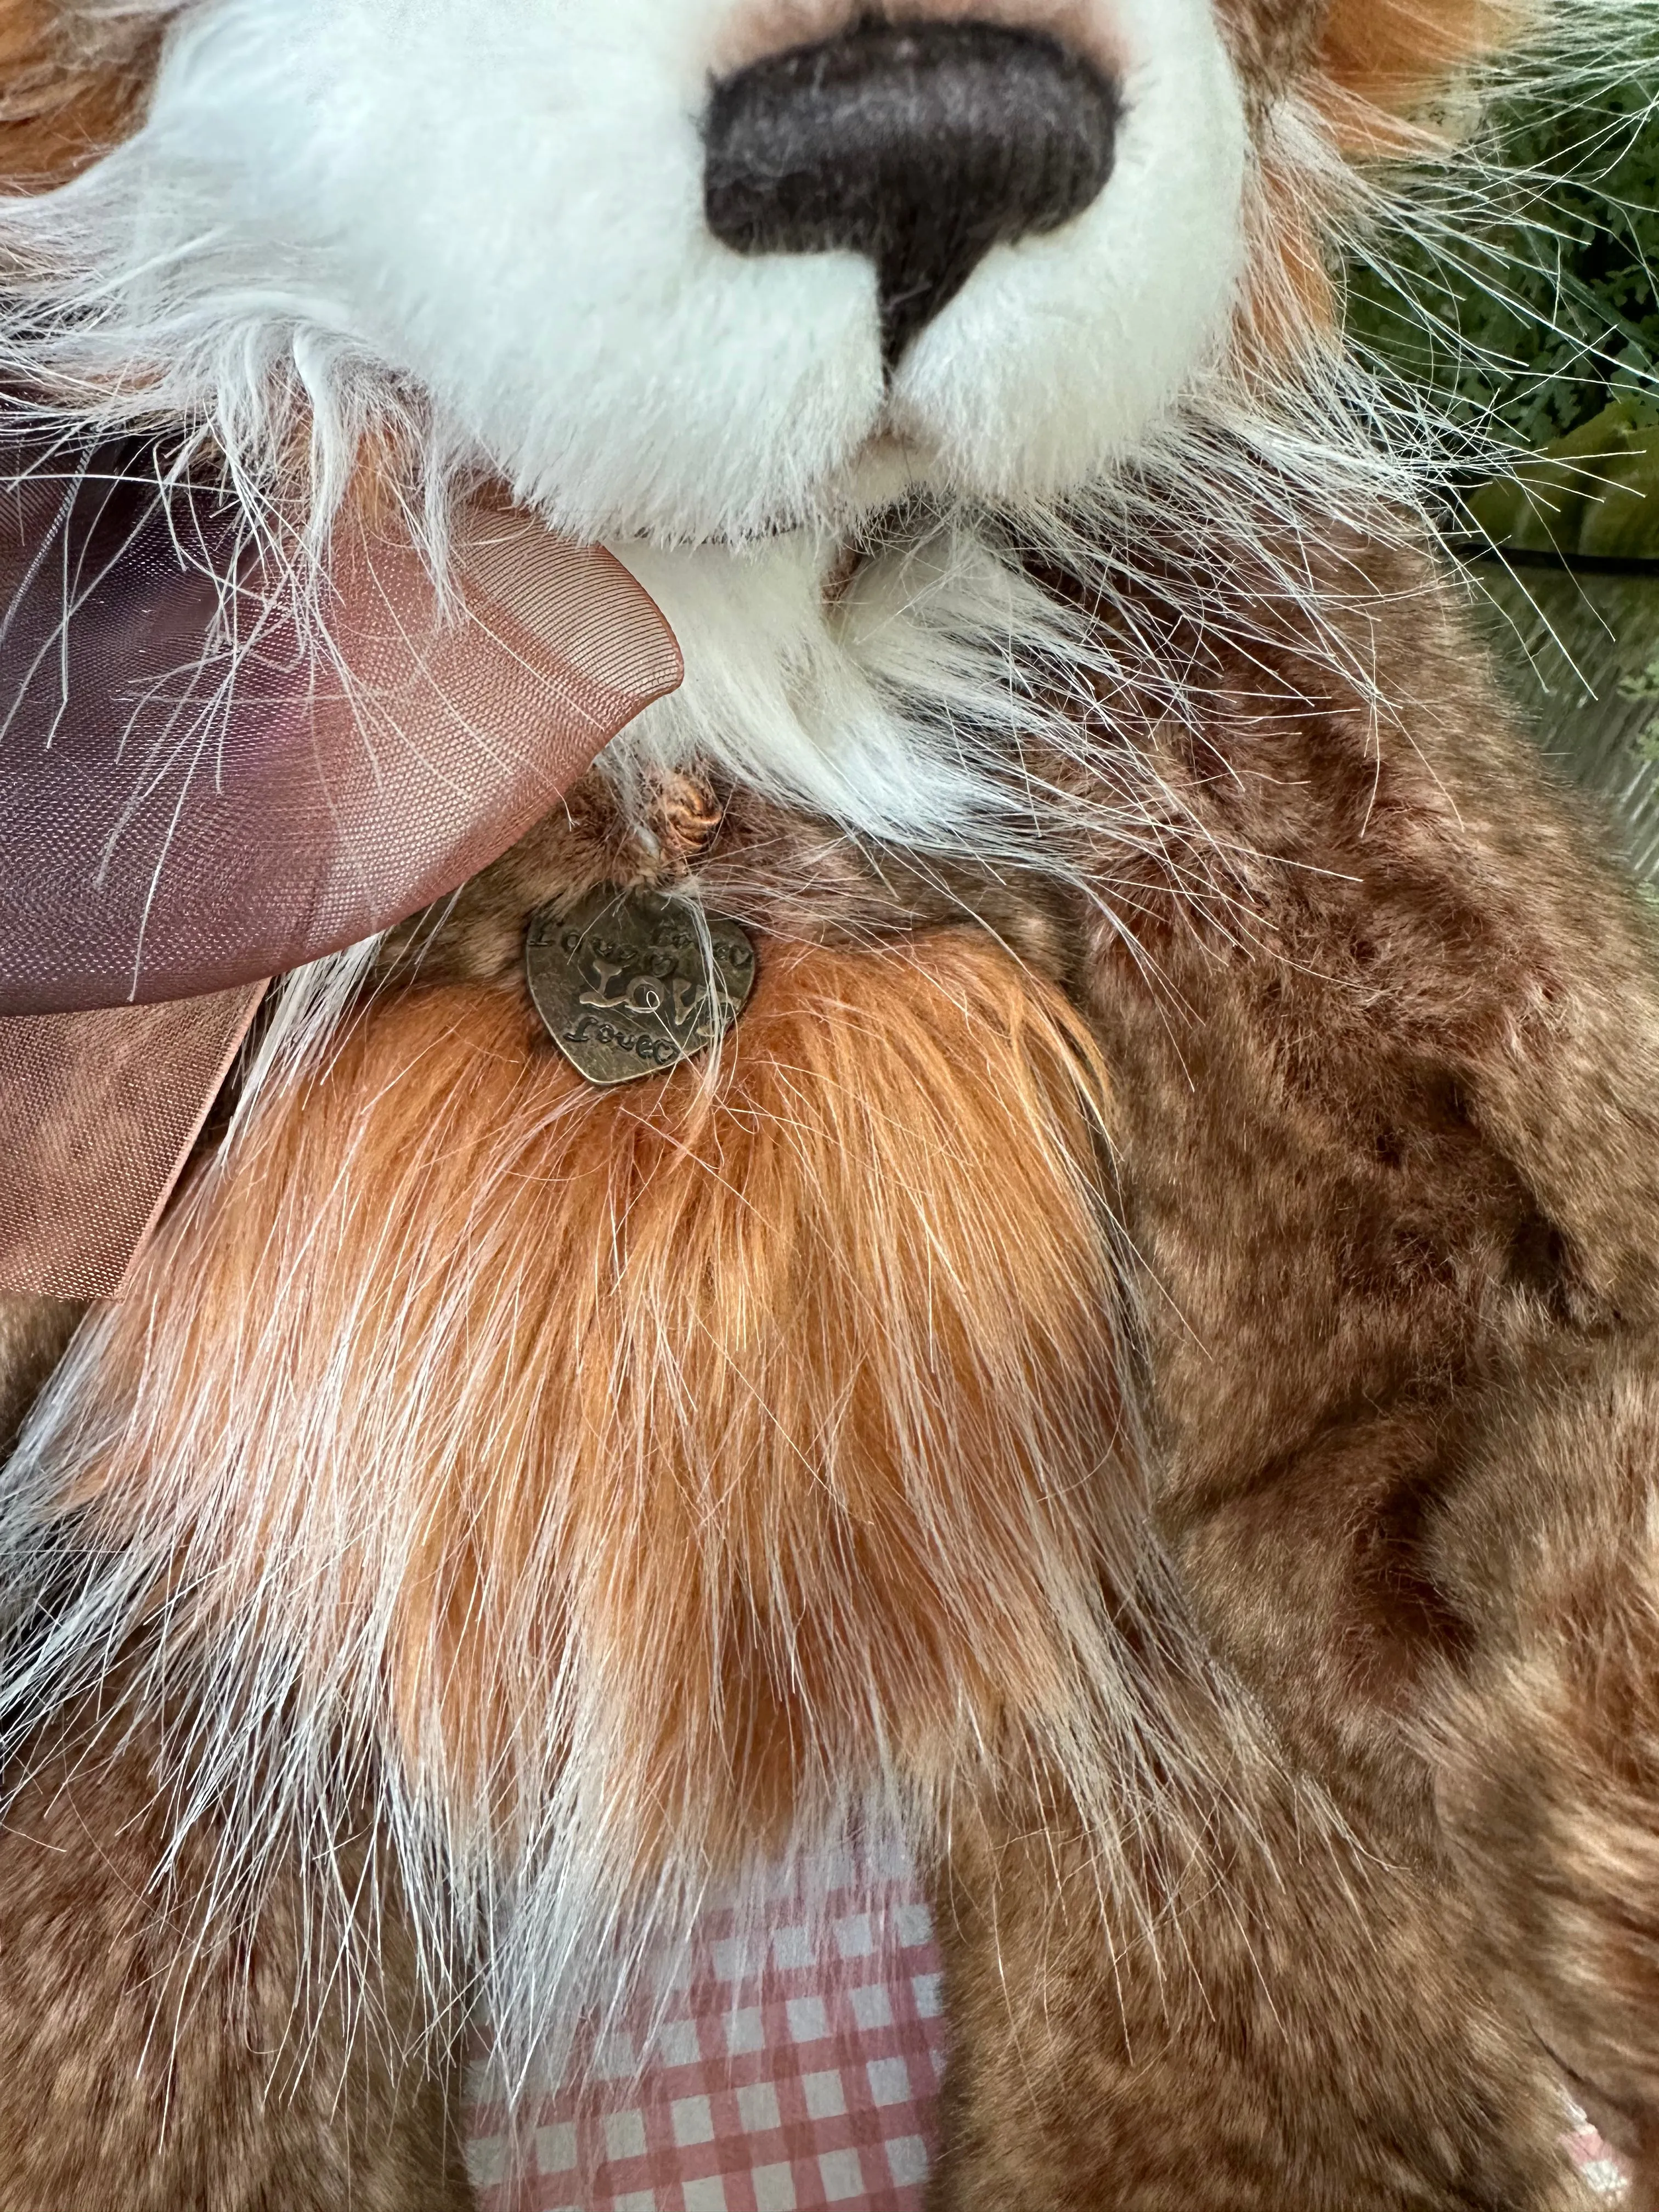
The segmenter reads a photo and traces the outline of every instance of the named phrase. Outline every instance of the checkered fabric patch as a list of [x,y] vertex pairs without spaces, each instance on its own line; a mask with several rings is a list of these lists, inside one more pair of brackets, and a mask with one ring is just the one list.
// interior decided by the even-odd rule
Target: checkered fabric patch
[[[895,1859],[863,1873],[825,1866],[807,1880],[817,1903],[809,1913],[799,1886],[773,1897],[760,1923],[738,1926],[732,1912],[711,1912],[698,1925],[690,1961],[652,2032],[645,2013],[579,2042],[562,2081],[533,2085],[517,2124],[480,2081],[472,2113],[468,2159],[483,2212],[919,2212],[936,2135],[936,2093],[945,2056],[940,1963],[927,1911],[911,1869]],[[1591,2203],[1622,2197],[1628,2185],[1615,2158],[1580,2112],[1571,2112],[1563,2145]]]
[[579,2045],[562,2081],[534,2091],[515,2130],[505,2109],[483,2099],[474,2106],[469,2160],[483,2212],[802,2212],[828,2205],[881,2212],[919,2212],[933,2142],[934,2103],[944,2057],[940,1963],[927,1908],[908,1867],[895,1865],[864,1878],[817,1885],[810,1913],[799,1887],[771,1899],[763,1927],[739,1927],[730,1912],[709,1914],[699,1925],[690,1961],[652,2033],[644,2014]]

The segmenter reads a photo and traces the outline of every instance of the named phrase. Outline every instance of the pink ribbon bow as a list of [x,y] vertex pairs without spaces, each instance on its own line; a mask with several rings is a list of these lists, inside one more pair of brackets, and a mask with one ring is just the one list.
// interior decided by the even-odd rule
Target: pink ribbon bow
[[171,1189],[271,976],[380,931],[458,887],[544,816],[621,727],[683,674],[675,641],[651,600],[611,556],[562,540],[522,514],[473,508],[457,524],[452,599],[442,601],[408,541],[354,525],[337,533],[319,621],[304,626],[264,561],[235,547],[236,515],[219,495],[162,486],[152,453],[112,447],[68,477],[40,463],[0,493],[0,1288],[80,1297],[113,1295]]

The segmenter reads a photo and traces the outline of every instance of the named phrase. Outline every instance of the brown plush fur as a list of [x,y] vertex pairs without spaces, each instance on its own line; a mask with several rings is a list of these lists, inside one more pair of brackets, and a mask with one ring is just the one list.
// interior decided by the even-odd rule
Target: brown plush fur
[[[1164,1959],[1120,1946],[1109,1974],[1079,1965],[1103,1939],[1087,1905],[1060,1905],[1046,1948],[1032,1893],[1042,1856],[1006,1822],[988,1868],[947,1883],[958,2060],[943,2203],[1152,2207],[1550,2204],[1557,2184],[1506,2166],[1483,2130],[1494,2110],[1516,2113],[1546,2046],[1634,2146],[1650,2143],[1659,2030],[1655,1580],[1655,1320],[1659,1301],[1659,995],[1648,931],[1469,670],[1468,647],[1433,599],[1381,564],[1396,590],[1376,677],[1410,732],[1386,735],[1290,642],[1234,655],[1193,639],[1218,699],[1216,725],[1163,760],[1234,860],[1233,904],[1206,925],[1150,885],[1136,951],[1103,939],[1089,994],[1115,1082],[1124,1200],[1131,1237],[1159,1294],[1147,1301],[1166,1527],[1210,1637],[1265,1701],[1285,1754],[1331,1791],[1366,1856],[1346,1866],[1291,1832],[1264,1771],[1242,1772],[1233,1795],[1277,1842],[1274,1877],[1251,1881],[1248,1851],[1220,1887],[1200,1881]],[[1314,2042],[1341,2049],[1366,2024],[1364,2067],[1315,2079]],[[1094,2084],[1101,2118],[1059,2136],[1061,2108]],[[1190,2002],[1170,1957],[1197,1962]]]
[[1468,1498],[1437,1534],[1434,1569],[1491,1626],[1479,1663],[1448,1688],[1437,1712],[1437,1790],[1480,1942],[1507,1998],[1536,2028],[1604,2131],[1636,2164],[1638,2207],[1659,2203],[1659,1531],[1651,1471],[1659,1462],[1659,1340],[1650,1336],[1616,1358],[1565,1346],[1485,1441]]
[[[292,1857],[274,1872],[255,1929],[215,1912],[214,1822],[202,1824],[162,1874],[173,1843],[175,1761],[159,1724],[124,1711],[118,1681],[50,1727],[21,1756],[0,1836],[0,2195],[9,2212],[464,2212],[471,2201],[460,2153],[459,2079],[432,2069],[411,1945],[392,1893],[362,1892],[376,1918],[374,1971],[354,1986],[324,1973],[334,1960],[303,1870]],[[349,1880],[362,1884],[364,1851],[348,1844]]]
[[[1129,2212],[1543,2212],[1564,2201],[1551,2154],[1551,2053],[1638,2154],[1650,2141],[1659,990],[1635,902],[1591,856],[1528,749],[1506,733],[1459,629],[1420,571],[1356,545],[1318,579],[1360,678],[1371,676],[1409,728],[1379,733],[1367,687],[1338,682],[1265,580],[1247,595],[1251,633],[1233,645],[1213,620],[1188,641],[1212,711],[1200,733],[1150,727],[1160,773],[1214,836],[1216,894],[1202,906],[1149,864],[1139,882],[1114,881],[1133,930],[1092,938],[1078,910],[1017,884],[913,884],[752,803],[670,795],[678,858],[712,902],[772,933],[769,995],[746,1018],[712,1093],[689,1072],[606,1101],[575,1092],[526,1025],[514,975],[522,915],[598,873],[626,871],[629,846],[586,800],[481,880],[437,933],[411,932],[384,989],[301,1111],[272,1114],[254,1141],[258,1171],[200,1187],[129,1340],[150,1342],[141,1420],[103,1464],[106,1535],[185,1454],[155,1449],[189,1401],[155,1364],[158,1339],[210,1390],[233,1370],[222,1332],[264,1310],[233,1286],[280,1268],[283,1237],[321,1221],[356,1128],[375,1194],[351,1235],[396,1224],[392,1249],[423,1249],[415,1188],[477,1267],[468,1294],[566,1316],[562,1291],[522,1273],[613,1252],[580,1208],[599,1203],[726,1345],[671,1431],[684,1441],[650,1512],[615,1504],[598,1458],[590,1554],[633,1563],[579,1608],[628,1665],[671,1649],[696,1694],[684,1702],[647,1674],[635,1710],[668,1712],[683,1752],[716,1714],[742,1711],[737,1741],[764,1759],[769,1630],[732,1646],[718,1687],[695,1626],[710,1575],[746,1606],[799,1496],[757,1431],[726,1464],[761,1484],[681,1524],[674,1500],[749,1417],[729,1389],[736,1329],[762,1310],[789,1313],[788,1337],[757,1357],[792,1459],[852,1385],[848,1479],[876,1550],[861,1553],[844,1603],[931,1684],[910,1758],[953,1674],[989,1711],[1030,1705],[1034,1677],[1017,1641],[949,1635],[949,1650],[916,1644],[949,1619],[940,1556],[906,1539],[883,1572],[893,1348],[854,1332],[880,1385],[862,1402],[851,1369],[839,1382],[845,1314],[812,1326],[813,1284],[752,1304],[727,1239],[775,1206],[751,1086],[785,1079],[814,1205],[830,1208],[799,1249],[861,1249],[860,1210],[883,1180],[914,1194],[945,1249],[982,1187],[1006,1194],[1075,1081],[1057,1042],[1115,1070],[1108,1114],[1120,1197],[1144,1274],[1158,1513],[1203,1628],[1261,1701],[1261,1722],[1194,1681],[1154,1692],[1160,1723],[1195,1755],[1196,1770],[1153,1793],[1127,1871],[1100,1860],[1055,1781],[1036,1800],[992,1785],[959,1796],[949,1866],[939,1869],[957,2055],[940,2203]],[[516,1695],[500,1654],[537,1670],[524,1624],[501,1621],[468,1656],[477,1592],[522,1589],[525,1538],[514,1490],[469,1473],[467,1443],[417,1478],[434,1571],[410,1584],[405,1709],[449,1714],[453,1745],[485,1735],[452,1704]],[[586,1383],[539,1333],[475,1335],[498,1409],[556,1438]],[[961,1516],[1012,1496],[1006,1412],[992,1393],[955,1425],[939,1509]],[[1033,1133],[999,1149],[1029,1078],[993,1077],[976,1156],[944,1136],[1024,1024],[1044,1042]],[[1051,988],[966,929],[941,930],[951,898],[998,915],[1087,1012],[1093,1042],[1076,1034]],[[1029,1371],[1051,1405],[1075,1375],[1080,1427],[1106,1439],[1098,1358],[1060,1326],[1052,1366]],[[896,1127],[867,1133],[905,1146],[872,1184],[872,1162],[824,1098],[880,1097]],[[959,1389],[963,1328],[995,1344],[1012,1310],[979,1270],[944,1367]],[[777,1810],[760,1767],[727,1771],[742,1825]],[[1026,1315],[1042,1313],[1040,1238],[1013,1256]],[[984,1587],[985,1635],[1042,1612]],[[493,1187],[520,1219],[506,1240],[473,1236]],[[307,1279],[320,1346],[346,1273]],[[625,1276],[586,1325],[627,1338]],[[571,1166],[523,1188],[517,1147]],[[662,1793],[683,1809],[711,1784],[706,1766]],[[309,1358],[304,1313],[283,1326],[283,1358]],[[584,1417],[597,1435],[625,1431],[602,1393]],[[350,1524],[373,1535],[387,1501],[360,1501]],[[1053,1279],[1076,1284],[1090,1265],[1073,1244]],[[1050,1201],[1032,1194],[1006,1216],[1036,1224]]]
[[957,1820],[935,1897],[954,2039],[933,2204],[958,2212],[1571,2212],[1581,2194],[1558,2145],[1560,2119],[1551,2067],[1519,2014],[1498,2003],[1465,1943],[1455,1885],[1345,1835],[1228,1717],[1223,1730],[1194,1697],[1182,1709],[1189,1742],[1208,1742],[1216,1784],[1205,1849],[1198,1853],[1149,1806],[1134,1898],[1103,1905],[1093,1850],[1079,1827],[1051,1802],[1000,1803]]
[[85,1309],[76,1302],[15,1293],[0,1293],[0,1456],[9,1451],[28,1409],[64,1350]]

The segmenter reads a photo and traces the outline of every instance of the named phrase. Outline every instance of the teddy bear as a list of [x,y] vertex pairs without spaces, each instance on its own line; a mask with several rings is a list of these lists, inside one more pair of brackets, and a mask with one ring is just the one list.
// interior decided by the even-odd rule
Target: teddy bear
[[[196,1101],[161,1131],[182,1179],[122,1214],[119,1297],[37,1270],[5,1304],[0,2164],[7,2208],[461,2208],[458,2054],[482,2018],[509,2077],[698,1911],[836,1837],[898,1830],[927,1871],[945,1957],[951,2052],[933,2200],[943,2212],[1543,2212],[1571,2201],[1556,2142],[1565,2087],[1658,2191],[1659,990],[1647,917],[1506,708],[1424,522],[1416,454],[1343,344],[1334,253],[1394,164],[1458,158],[1427,106],[1444,79],[1551,36],[1612,52],[1628,9],[1564,0],[1555,25],[1480,0],[4,0],[3,370],[15,438],[8,741],[58,784],[66,715],[149,773],[201,665],[225,714],[141,861],[137,965],[52,1000],[137,815],[11,866],[10,936],[47,980],[3,1023],[91,1019],[65,1079],[82,1114],[33,1220],[49,1243],[131,1172],[123,1105],[160,1080]],[[266,930],[249,869],[338,844],[354,896]],[[271,734],[298,710],[360,769],[353,811],[298,803],[310,756]],[[95,562],[87,490],[143,506]],[[112,647],[76,641],[149,544]]]

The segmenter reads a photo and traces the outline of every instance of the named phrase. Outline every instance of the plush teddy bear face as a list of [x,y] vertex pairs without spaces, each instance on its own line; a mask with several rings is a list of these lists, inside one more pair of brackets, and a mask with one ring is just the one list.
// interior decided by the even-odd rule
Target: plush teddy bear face
[[[1208,537],[1249,533],[1216,453],[1276,448],[1329,489],[1348,418],[1319,415],[1330,321],[1325,226],[1347,155],[1389,145],[1389,114],[1500,28],[1511,0],[0,0],[0,173],[47,188],[0,203],[0,252],[15,294],[0,328],[0,372],[60,403],[73,435],[152,426],[217,454],[255,532],[324,554],[343,500],[388,481],[440,562],[456,500],[491,479],[556,525],[610,546],[657,599],[684,647],[688,679],[611,749],[616,772],[702,763],[871,835],[983,846],[989,823],[1030,816],[1029,780],[1013,769],[1052,678],[1055,614],[981,526],[988,506],[1035,543],[1052,521],[1039,504],[1104,485],[1070,507],[1140,544],[1149,514]],[[1042,684],[1008,684],[1010,638],[1050,655]],[[848,563],[849,536],[861,552],[923,546],[919,566]],[[1342,485],[1373,482],[1369,445]]]
[[[1207,0],[1006,0],[965,11],[935,0],[886,27],[829,0],[214,0],[174,28],[152,96],[139,206],[149,253],[179,257],[173,283],[211,270],[221,295],[409,378],[521,493],[584,535],[740,536],[886,499],[908,479],[992,497],[1065,489],[1131,449],[1224,340],[1239,267],[1247,137],[1238,68]],[[904,329],[892,330],[892,292],[910,289]]]
[[[0,0],[0,125],[61,123],[43,167],[83,166],[89,142],[123,138],[29,222],[3,218],[70,319],[72,358],[129,392],[149,385],[234,447],[280,383],[313,415],[325,477],[349,474],[364,427],[402,404],[429,455],[499,474],[552,520],[590,538],[736,541],[871,511],[909,485],[1000,502],[1064,494],[1131,456],[1261,321],[1263,271],[1291,267],[1291,295],[1318,290],[1318,201],[1344,122],[1482,42],[1510,0]],[[6,165],[19,175],[39,153],[26,144]]]

